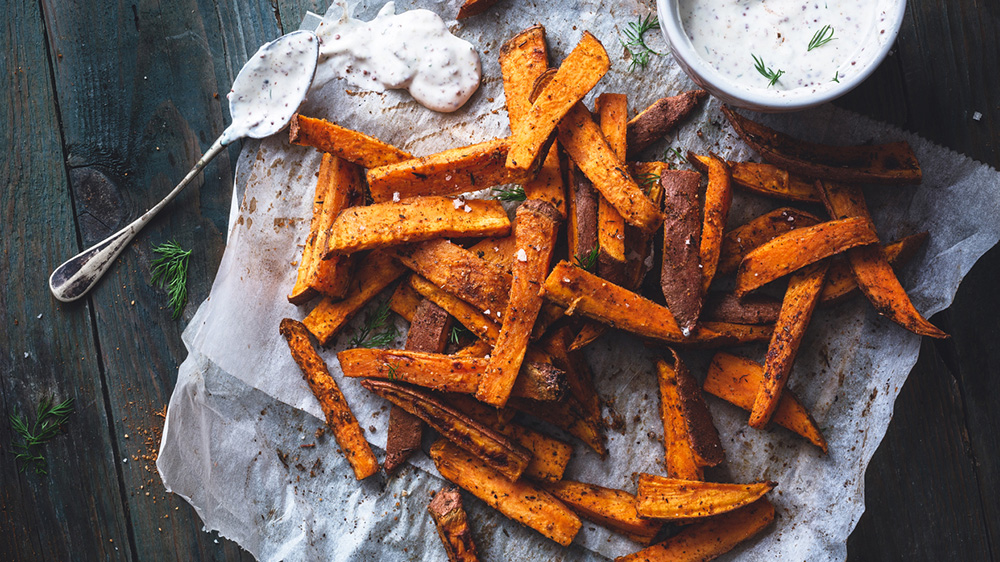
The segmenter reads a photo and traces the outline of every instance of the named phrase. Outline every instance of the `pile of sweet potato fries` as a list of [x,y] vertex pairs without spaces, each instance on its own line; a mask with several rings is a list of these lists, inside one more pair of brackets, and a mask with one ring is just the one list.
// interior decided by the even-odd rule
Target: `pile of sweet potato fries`
[[[631,161],[645,148],[672,130],[707,94],[696,90],[660,100],[630,119],[625,94],[602,93],[591,110],[582,101],[610,68],[609,57],[600,42],[588,32],[557,68],[550,68],[543,27],[533,26],[505,43],[499,54],[512,135],[417,158],[365,134],[301,115],[292,120],[290,141],[323,151],[309,234],[289,301],[299,306],[321,298],[302,323],[286,318],[280,327],[358,480],[379,472],[379,463],[311,339],[326,346],[368,302],[395,283],[390,308],[410,323],[405,349],[350,348],[337,354],[343,374],[392,404],[384,470],[391,472],[419,449],[425,425],[440,436],[428,452],[442,476],[515,520],[566,546],[574,539],[585,517],[648,547],[622,560],[709,560],[764,529],[775,516],[767,496],[774,482],[728,483],[704,481],[703,469],[725,462],[725,453],[703,397],[705,391],[749,411],[752,428],[780,424],[826,452],[827,443],[807,410],[785,386],[812,312],[862,292],[880,313],[918,334],[947,337],[914,309],[891,267],[910,258],[927,237],[922,233],[882,246],[857,183],[912,183],[920,181],[920,167],[906,143],[835,148],[792,139],[726,109],[732,127],[769,163],[728,162],[713,154],[688,154],[693,170],[675,170],[668,163]],[[639,474],[637,493],[562,479],[573,449],[568,443],[512,421],[516,411],[548,422],[606,456],[601,402],[581,350],[610,328],[627,331],[665,352],[657,363],[666,475]],[[428,505],[451,560],[475,560],[476,550],[457,490],[442,490]],[[823,204],[828,218],[786,206],[725,233],[734,187],[788,201]],[[700,386],[673,348],[718,348],[768,341],[764,365],[720,351]],[[462,194],[513,183],[522,187],[524,200],[511,220],[499,201],[468,198]],[[660,259],[662,299],[640,295],[643,278]],[[713,281],[735,274],[735,289],[723,293]],[[757,290],[767,285],[784,296],[776,299]]]

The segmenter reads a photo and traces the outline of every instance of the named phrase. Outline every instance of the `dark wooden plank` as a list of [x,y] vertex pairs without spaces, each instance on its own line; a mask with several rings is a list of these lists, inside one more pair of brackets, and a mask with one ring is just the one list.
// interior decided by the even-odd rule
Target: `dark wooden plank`
[[[0,61],[0,150],[4,155],[0,175],[0,276],[7,286],[0,293],[0,529],[0,558],[7,560],[70,560],[86,553],[89,558],[124,561],[131,558],[126,518],[117,480],[116,468],[88,306],[63,307],[49,295],[46,282],[50,269],[77,250],[72,204],[70,200],[41,12],[36,1],[15,0],[3,10],[3,56]],[[20,474],[10,446],[15,437],[8,421],[10,413],[34,416],[40,398],[50,395],[62,400],[73,397],[77,409],[63,433],[44,446],[49,475],[40,476],[31,471]]]
[[[131,220],[162,197],[184,175],[229,122],[225,94],[243,62],[261,43],[278,35],[273,9],[267,0],[221,2],[201,1],[113,3],[96,0],[65,2],[49,0],[42,2],[49,33],[57,96],[62,112],[67,159],[83,245],[90,245]],[[207,168],[205,173],[132,243],[91,297],[113,422],[113,438],[120,452],[119,468],[138,559],[222,560],[249,557],[236,545],[202,532],[203,523],[182,499],[165,493],[153,463],[164,419],[156,414],[166,405],[176,380],[177,368],[187,354],[180,337],[185,320],[173,321],[163,291],[150,285],[153,246],[172,238],[193,251],[189,273],[189,304],[182,317],[187,320],[208,293],[223,250],[237,144]]]

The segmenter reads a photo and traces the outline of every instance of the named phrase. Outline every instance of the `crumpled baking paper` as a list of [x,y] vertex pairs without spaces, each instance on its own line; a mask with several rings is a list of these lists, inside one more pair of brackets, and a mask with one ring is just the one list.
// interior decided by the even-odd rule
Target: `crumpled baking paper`
[[[242,198],[232,217],[228,245],[212,290],[183,335],[190,355],[182,365],[170,403],[157,465],[167,489],[186,497],[209,528],[235,541],[261,560],[446,560],[425,505],[431,491],[446,485],[423,454],[390,479],[381,474],[358,484],[331,437],[316,437],[323,416],[277,330],[281,317],[303,318],[307,310],[286,303],[308,226],[319,154],[310,148],[291,146],[280,136],[246,143],[238,165],[236,187]],[[788,382],[814,416],[830,444],[829,456],[785,430],[756,431],[746,426],[747,413],[711,397],[707,398],[726,451],[727,463],[709,476],[739,483],[767,479],[779,482],[772,498],[780,516],[771,528],[724,558],[746,560],[844,560],[847,538],[864,510],[864,472],[891,419],[894,400],[917,358],[921,339],[876,314],[863,297],[837,307],[817,310]],[[565,2],[555,13],[546,3],[508,1],[481,16],[451,26],[455,33],[479,46],[485,78],[479,91],[462,111],[445,115],[424,110],[403,92],[369,93],[335,82],[312,94],[303,111],[376,136],[419,155],[509,134],[496,55],[503,41],[536,21],[546,25],[552,61],[560,61],[588,29],[610,50],[613,67],[594,92],[627,92],[632,110],[693,87],[668,55],[653,57],[649,68],[630,73],[619,40],[623,26],[649,11],[642,3]],[[925,170],[921,186],[866,188],[866,195],[884,242],[925,229],[931,232],[928,244],[899,275],[918,309],[928,316],[949,306],[960,282],[976,260],[1000,239],[1000,176],[994,170],[916,136],[827,105],[805,113],[755,117],[799,138],[838,145],[908,140]],[[587,349],[599,393],[608,401],[607,416],[624,421],[624,432],[608,431],[610,456],[604,461],[570,437],[576,448],[566,477],[635,492],[636,472],[663,473],[662,431],[653,363],[656,353],[628,335],[611,333]],[[587,521],[571,548],[565,549],[510,520],[465,493],[473,533],[484,560],[600,560],[637,550],[640,546]],[[666,147],[716,152],[733,160],[756,159],[731,130],[714,100],[708,100],[673,137],[647,151],[647,159],[662,158]],[[341,376],[334,352],[348,346],[350,328],[323,354],[379,457],[383,454],[388,416],[387,404]],[[730,218],[731,228],[780,203],[737,192]],[[457,13],[456,3],[399,2],[398,11],[421,5],[444,15]],[[709,354],[683,354],[696,377],[703,378]],[[354,16],[370,20],[381,4],[366,1],[355,8]],[[739,351],[761,361],[763,345]],[[649,35],[650,46],[665,52],[661,38]]]

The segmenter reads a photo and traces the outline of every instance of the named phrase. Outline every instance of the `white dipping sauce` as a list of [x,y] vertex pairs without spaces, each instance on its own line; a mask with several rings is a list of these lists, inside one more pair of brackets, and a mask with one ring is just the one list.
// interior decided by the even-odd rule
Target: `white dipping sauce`
[[318,53],[318,41],[313,33],[300,31],[288,34],[262,46],[243,67],[234,82],[228,97],[232,122],[219,139],[225,145],[241,137],[263,138],[275,133],[287,124],[305,97],[313,79]]
[[331,19],[332,7],[316,31],[321,40],[320,65],[317,71],[316,84],[322,84],[335,77],[343,78],[356,87],[368,90],[405,89],[423,106],[439,112],[452,112],[463,106],[478,88],[481,76],[481,67],[478,54],[472,44],[451,34],[439,16],[427,10],[419,9],[396,14],[394,3],[389,1],[380,11],[374,20],[366,22],[350,18],[345,9],[340,19]]
[[[778,96],[805,90],[811,93],[834,87],[837,82],[862,71],[889,34],[885,3],[872,0],[679,0],[679,7],[682,26],[697,53],[729,80],[749,90],[774,92]],[[834,39],[809,51],[810,40],[825,26],[832,27]],[[774,85],[756,69],[752,55],[756,55],[770,71],[784,71]]]

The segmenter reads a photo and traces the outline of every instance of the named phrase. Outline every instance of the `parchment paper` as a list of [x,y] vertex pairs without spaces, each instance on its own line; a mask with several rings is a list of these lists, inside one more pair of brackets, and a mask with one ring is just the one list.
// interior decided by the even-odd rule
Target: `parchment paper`
[[[323,416],[277,330],[282,317],[302,318],[307,311],[286,303],[308,225],[319,156],[313,149],[291,146],[280,136],[245,144],[237,169],[236,190],[245,195],[231,222],[228,245],[211,293],[183,334],[190,354],[182,365],[170,405],[157,464],[167,489],[182,495],[196,508],[206,527],[234,540],[262,560],[445,560],[426,507],[429,492],[445,485],[423,454],[390,480],[381,475],[357,484],[332,438],[314,436]],[[710,476],[740,482],[770,479],[780,483],[772,497],[780,517],[770,530],[723,559],[750,560],[844,560],[847,538],[864,509],[864,472],[891,419],[893,403],[919,352],[919,338],[877,315],[864,298],[816,312],[788,383],[815,417],[831,446],[828,457],[786,430],[757,431],[746,427],[747,413],[712,398],[708,400],[727,454],[726,468]],[[561,60],[586,28],[596,35],[612,55],[613,67],[594,92],[627,92],[633,112],[655,100],[693,87],[668,55],[654,56],[647,70],[630,73],[619,42],[620,28],[651,9],[642,3],[565,2],[556,14],[548,4],[510,0],[483,16],[452,26],[455,33],[480,47],[484,83],[466,108],[448,116],[424,110],[403,93],[361,93],[336,82],[311,95],[306,112],[374,135],[419,155],[509,134],[496,54],[502,41],[535,22],[545,23],[553,63]],[[925,229],[932,233],[927,246],[899,275],[918,309],[928,316],[949,306],[961,280],[978,258],[1000,239],[1000,174],[919,137],[830,106],[790,116],[753,116],[802,139],[838,144],[908,140],[924,168],[924,182],[918,187],[871,187],[865,191],[884,242]],[[662,433],[652,361],[656,354],[626,334],[609,334],[587,349],[599,393],[611,403],[606,413],[625,421],[624,433],[609,432],[609,457],[603,461],[577,442],[567,477],[635,492],[635,472],[663,473]],[[464,495],[478,546],[485,560],[600,560],[638,550],[638,545],[587,522],[571,548],[565,549]],[[757,159],[734,134],[711,99],[667,142],[649,148],[646,159],[661,159],[666,146],[715,151],[732,159]],[[323,354],[380,458],[384,451],[388,406],[341,376],[334,353],[347,345],[351,329]],[[730,218],[730,228],[781,204],[737,192]],[[421,5],[446,16],[458,12],[456,3],[398,2],[398,11]],[[684,353],[690,368],[701,379],[709,355]],[[364,2],[355,9],[355,17],[372,18],[381,4]],[[760,361],[763,345],[739,351]],[[660,37],[648,34],[651,47],[666,52]]]

